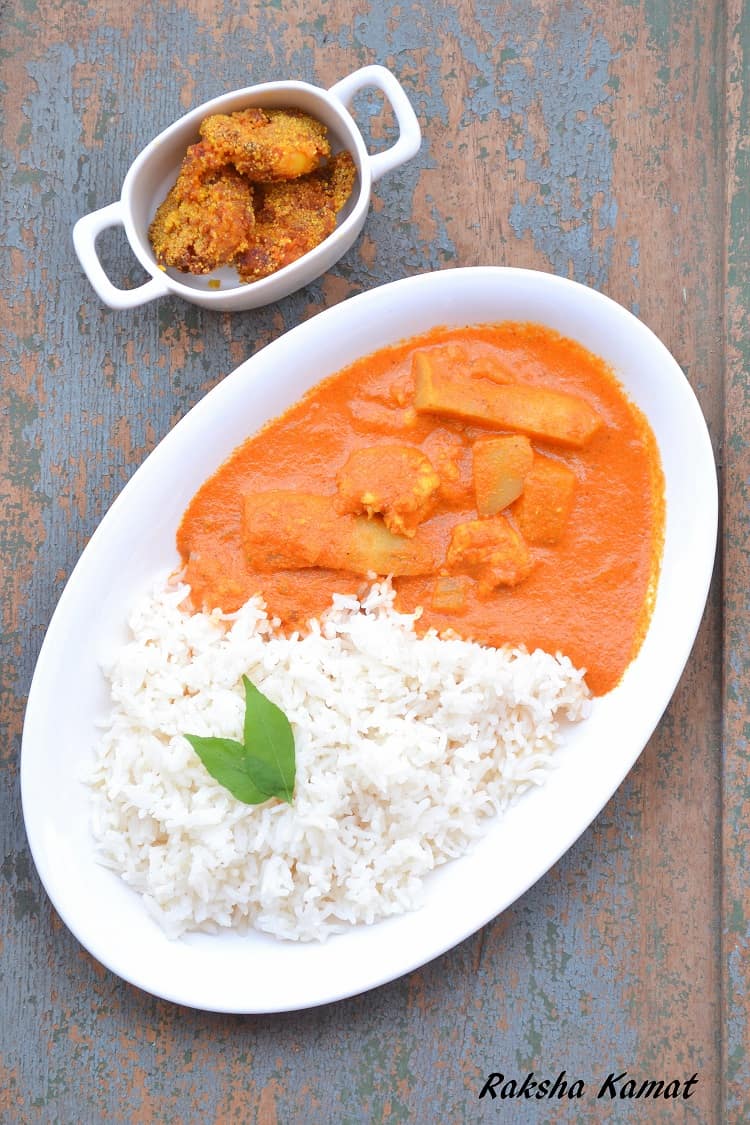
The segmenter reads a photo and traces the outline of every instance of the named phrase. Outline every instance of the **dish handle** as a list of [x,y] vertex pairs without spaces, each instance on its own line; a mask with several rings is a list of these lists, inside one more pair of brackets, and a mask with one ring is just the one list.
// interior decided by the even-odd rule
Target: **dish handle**
[[330,88],[327,93],[341,101],[348,110],[356,93],[367,87],[375,87],[383,93],[392,108],[399,130],[398,140],[386,150],[369,157],[372,181],[374,182],[416,155],[421,145],[421,129],[413,108],[403,88],[393,73],[381,65],[369,65],[354,72]]
[[80,263],[97,295],[108,306],[115,309],[129,309],[169,293],[167,284],[157,277],[133,289],[122,289],[115,286],[106,275],[96,251],[96,239],[101,232],[110,227],[123,224],[121,200],[79,218],[73,229],[73,242]]

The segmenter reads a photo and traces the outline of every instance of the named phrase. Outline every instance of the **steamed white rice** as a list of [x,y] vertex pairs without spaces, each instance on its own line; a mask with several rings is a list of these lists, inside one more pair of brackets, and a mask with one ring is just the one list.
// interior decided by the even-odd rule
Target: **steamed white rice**
[[[148,909],[171,937],[188,931],[251,926],[284,939],[320,940],[355,923],[367,923],[420,906],[426,876],[438,865],[463,854],[503,808],[531,785],[542,783],[560,739],[560,721],[581,719],[589,708],[583,674],[565,657],[520,650],[497,650],[458,640],[416,636],[412,617],[394,611],[392,589],[386,583],[374,585],[363,600],[342,596],[306,636],[277,636],[260,599],[250,600],[237,615],[190,613],[182,608],[188,587],[162,588],[139,604],[130,619],[131,638],[107,670],[113,703],[92,771],[92,825],[100,859],[142,895]],[[295,734],[297,777],[293,806],[275,800],[260,806],[246,806],[210,777],[183,734],[241,738],[244,709],[243,673],[287,714]]]

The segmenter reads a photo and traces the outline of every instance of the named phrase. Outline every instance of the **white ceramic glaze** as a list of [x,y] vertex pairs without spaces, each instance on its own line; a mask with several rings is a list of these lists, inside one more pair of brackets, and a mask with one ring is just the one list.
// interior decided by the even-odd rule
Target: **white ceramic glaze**
[[[81,218],[73,229],[74,245],[82,267],[100,299],[112,308],[125,310],[170,293],[216,311],[235,311],[258,307],[277,301],[307,284],[329,269],[354,243],[366,220],[373,183],[417,154],[422,139],[419,124],[406,94],[395,76],[383,66],[372,65],[356,71],[326,91],[304,82],[270,82],[231,92],[196,107],[150,142],[134,161],[125,178],[120,200]],[[227,267],[200,276],[159,268],[148,238],[148,229],[157,207],[174,182],[188,146],[197,141],[200,122],[209,114],[233,112],[248,107],[298,107],[327,126],[333,150],[348,149],[357,167],[357,181],[352,196],[338,217],[338,227],[323,243],[292,264],[259,281],[242,285],[235,271]],[[348,107],[357,93],[370,87],[381,91],[391,105],[399,131],[397,141],[385,151],[370,155]],[[134,253],[152,279],[137,288],[127,290],[116,287],[106,275],[96,250],[96,239],[104,229],[122,225]],[[219,289],[209,287],[219,281]]]
[[[487,267],[420,275],[375,289],[335,306],[282,336],[235,370],[178,423],[137,471],[96,530],[66,586],[48,630],[31,687],[23,737],[21,783],[27,832],[39,874],[60,916],[90,952],[113,971],[149,992],[195,1007],[233,1012],[268,1012],[316,1005],[368,989],[413,969],[459,942],[513,902],[571,846],[617,789],[656,726],[681,675],[701,619],[712,570],[717,526],[716,476],[709,437],[697,400],[677,363],[649,329],[609,298],[567,280],[531,271]],[[197,935],[171,943],[147,914],[139,898],[114,875],[96,864],[87,823],[87,792],[78,779],[92,756],[97,722],[108,704],[100,664],[125,637],[125,619],[135,599],[178,563],[173,537],[182,512],[198,486],[247,435],[294,402],[308,387],[362,355],[435,326],[509,320],[538,321],[571,336],[609,362],[652,425],[661,451],[666,484],[666,539],[655,610],[643,647],[616,689],[595,701],[591,717],[572,731],[545,786],[524,796],[503,818],[498,819],[472,853],[437,870],[428,880],[425,904],[419,911],[313,945],[282,943],[260,935]]]

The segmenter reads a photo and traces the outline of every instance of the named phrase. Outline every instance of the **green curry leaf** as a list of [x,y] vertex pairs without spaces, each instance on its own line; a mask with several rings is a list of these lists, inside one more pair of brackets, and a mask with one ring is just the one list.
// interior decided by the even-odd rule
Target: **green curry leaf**
[[262,789],[291,803],[295,784],[295,752],[293,732],[286,715],[249,681],[247,677],[243,676],[246,704],[244,727],[244,738],[246,753],[252,758],[255,782]]
[[257,804],[268,800],[270,795],[259,788],[255,783],[247,765],[244,745],[234,740],[214,737],[205,737],[186,735],[186,738],[202,762],[208,773],[239,800],[248,804]]
[[185,737],[211,776],[242,802],[248,804],[259,804],[275,796],[292,804],[295,780],[295,752],[293,731],[286,715],[243,675],[245,694],[244,743],[231,739],[190,735]]

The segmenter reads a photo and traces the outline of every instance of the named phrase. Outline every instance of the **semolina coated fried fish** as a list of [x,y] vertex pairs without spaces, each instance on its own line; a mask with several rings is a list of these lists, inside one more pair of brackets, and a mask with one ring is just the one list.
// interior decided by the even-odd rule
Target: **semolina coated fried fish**
[[337,213],[350,196],[356,175],[352,156],[344,152],[327,159],[330,152],[325,125],[298,110],[265,110],[251,108],[231,114],[217,114],[204,119],[200,127],[201,140],[187,149],[175,184],[157,210],[148,234],[159,264],[194,274],[205,274],[223,265],[235,266],[243,284],[267,276],[314,248],[335,229]]
[[252,183],[229,167],[206,171],[204,152],[197,144],[189,151],[177,181],[157,210],[148,233],[159,264],[194,274],[205,274],[220,266],[231,262],[249,247],[252,241],[255,222]]
[[218,114],[207,117],[200,126],[200,134],[217,165],[230,163],[240,172],[254,182],[271,182],[292,180],[314,171],[330,153],[326,127],[302,111],[290,109],[263,109],[251,108],[230,114]]
[[236,265],[241,281],[247,283],[263,278],[290,264],[317,246],[335,229],[337,214],[351,195],[356,173],[353,157],[346,151],[333,155],[325,168],[293,181],[261,185],[256,188],[255,228],[249,248],[237,256]]

